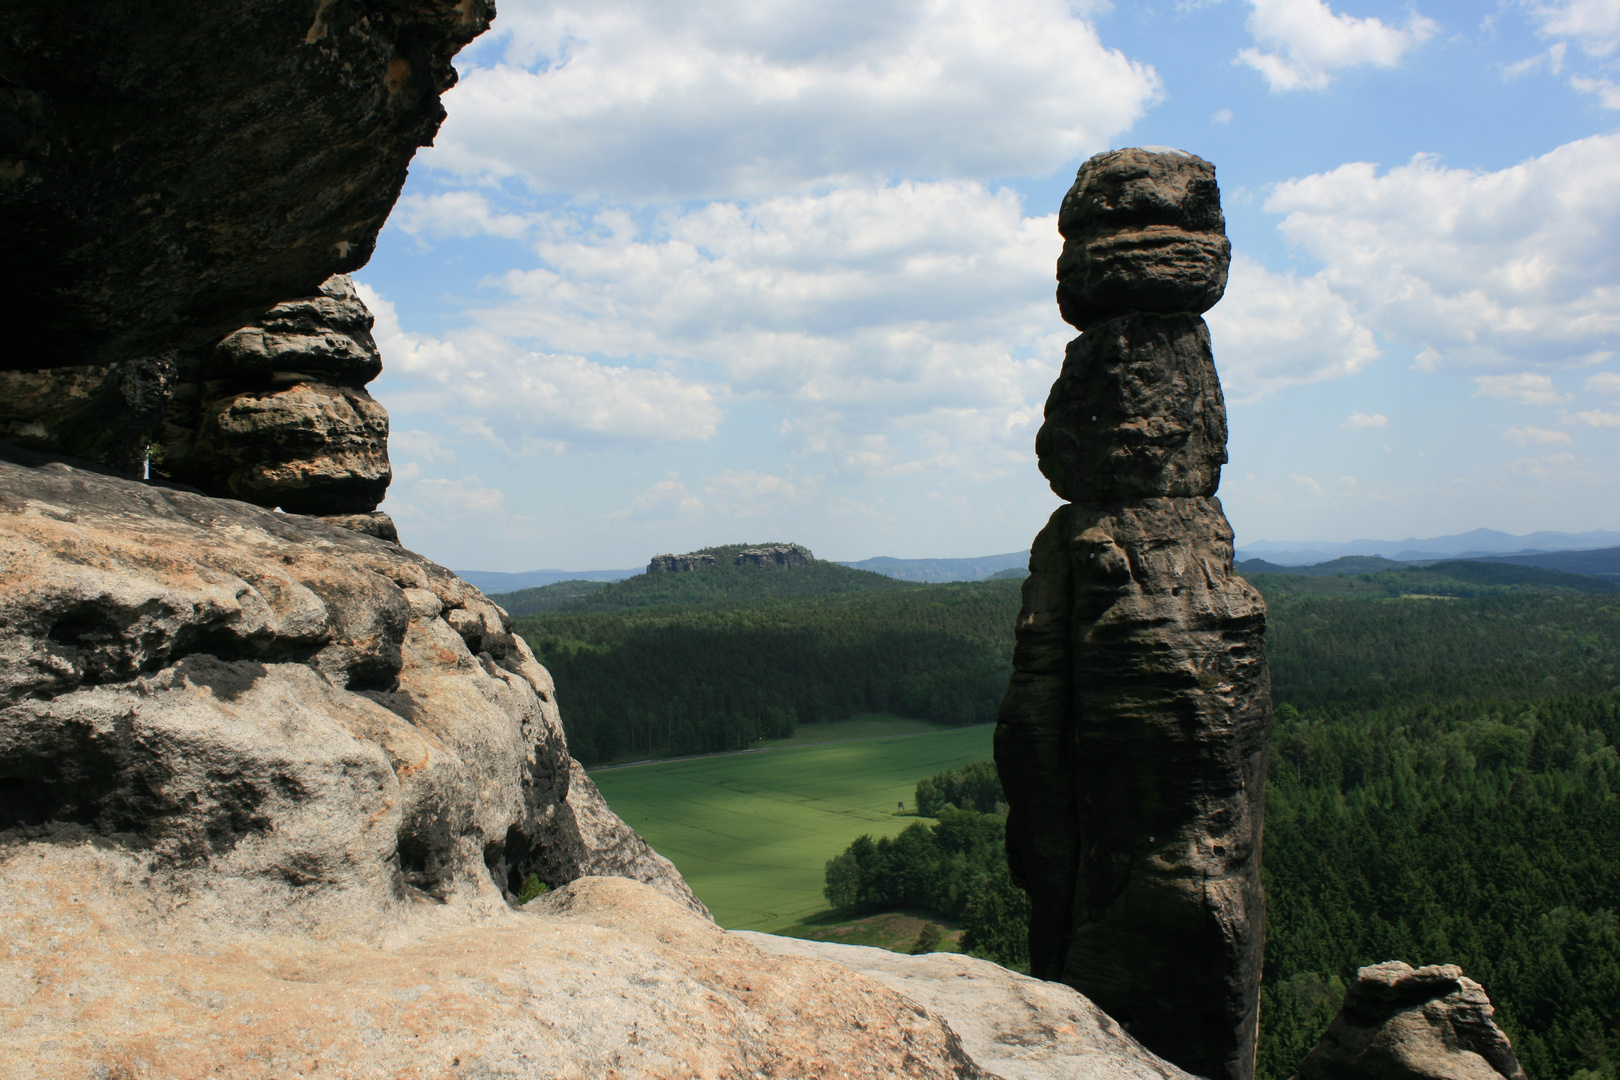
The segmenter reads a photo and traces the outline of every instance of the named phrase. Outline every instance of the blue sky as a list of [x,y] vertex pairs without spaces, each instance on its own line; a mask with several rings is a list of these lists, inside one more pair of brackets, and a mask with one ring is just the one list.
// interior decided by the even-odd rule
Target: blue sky
[[1042,0],[799,0],[503,2],[494,29],[462,54],[437,146],[420,153],[371,263],[356,275],[376,315],[386,370],[372,390],[391,412],[396,477],[386,502],[408,545],[458,569],[635,567],[655,553],[744,540],[799,540],[826,558],[969,556],[1024,548],[1057,503],[1034,466],[1033,438],[1070,330],[1052,302],[1056,206],[1086,156],[1115,146],[1164,144],[1191,150],[1216,163],[1236,259],[1226,297],[1208,316],[1231,417],[1231,458],[1219,493],[1240,541],[1429,536],[1487,527],[1514,533],[1620,526],[1620,0],[1478,3],[1270,0],[1097,4]]

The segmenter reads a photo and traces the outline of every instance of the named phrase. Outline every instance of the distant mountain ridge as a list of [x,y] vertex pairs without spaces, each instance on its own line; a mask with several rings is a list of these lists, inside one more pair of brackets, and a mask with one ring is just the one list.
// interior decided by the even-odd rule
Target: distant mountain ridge
[[840,564],[853,568],[871,571],[900,580],[926,582],[942,582],[982,580],[1004,570],[1025,568],[1029,558],[1029,550],[972,558],[902,559],[883,556]]
[[1364,539],[1345,542],[1313,541],[1256,541],[1240,545],[1237,555],[1240,562],[1259,557],[1277,565],[1294,566],[1320,564],[1343,556],[1377,556],[1401,562],[1514,555],[1535,555],[1544,553],[1620,547],[1620,532],[1600,530],[1581,533],[1540,531],[1520,536],[1482,528],[1463,533],[1422,539],[1415,538],[1393,541]]

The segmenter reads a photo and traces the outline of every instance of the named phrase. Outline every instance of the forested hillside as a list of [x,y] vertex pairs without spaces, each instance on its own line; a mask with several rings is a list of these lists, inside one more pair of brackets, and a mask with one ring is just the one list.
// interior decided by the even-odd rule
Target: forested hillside
[[[515,623],[556,679],[572,751],[586,764],[628,757],[740,749],[759,739],[789,735],[795,726],[865,712],[889,712],[958,725],[993,720],[1010,669],[1012,620],[1019,604],[1017,581],[915,585],[817,560],[806,568],[719,567],[687,573],[651,574],[591,590]],[[723,555],[738,549],[705,549]]]
[[[1321,1033],[1358,966],[1393,958],[1415,963],[1456,963],[1486,986],[1529,1074],[1539,1080],[1614,1080],[1620,1060],[1620,672],[1620,600],[1514,593],[1469,599],[1413,600],[1281,595],[1272,600],[1270,649],[1278,704],[1269,773],[1265,867],[1269,912],[1259,1077],[1284,1080]],[[855,914],[908,905],[963,922],[968,949],[1013,966],[1024,962],[1021,894],[1007,881],[983,814],[994,800],[983,765],[920,780],[916,798],[941,815],[939,826],[916,826],[893,840],[858,840],[826,868],[828,901]]]

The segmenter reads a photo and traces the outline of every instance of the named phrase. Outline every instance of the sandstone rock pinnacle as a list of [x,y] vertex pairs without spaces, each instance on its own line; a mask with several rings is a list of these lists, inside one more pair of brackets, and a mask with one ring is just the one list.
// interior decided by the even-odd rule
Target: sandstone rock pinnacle
[[1232,571],[1232,532],[1214,495],[1226,456],[1224,406],[1202,315],[1224,291],[1229,252],[1212,164],[1180,151],[1152,148],[1098,154],[1082,167],[1060,213],[1059,307],[1083,333],[1070,345],[1036,442],[1041,471],[1066,501],[1034,541],[1018,624],[1013,678],[998,721],[995,757],[1009,801],[1008,850],[1012,871],[1030,893],[1032,972],[1076,987],[1124,1025],[1150,1050],[1192,1072],[1219,1080],[1247,1080],[1253,1072],[1264,920],[1259,868],[1270,694],[1263,648],[1265,609],[1259,594]]

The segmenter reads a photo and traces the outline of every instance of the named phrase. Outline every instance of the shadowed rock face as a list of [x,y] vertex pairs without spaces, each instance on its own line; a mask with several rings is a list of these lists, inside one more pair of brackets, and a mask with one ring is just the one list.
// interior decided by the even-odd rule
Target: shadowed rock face
[[452,55],[486,28],[495,11],[489,0],[175,0],[157,6],[135,0],[105,0],[88,19],[83,9],[46,0],[17,0],[0,7],[0,105],[8,120],[0,134],[0,235],[7,240],[0,315],[9,335],[0,370],[109,364],[209,344],[252,321],[279,300],[311,295],[329,275],[364,265],[418,147],[430,143],[444,115],[439,96],[455,82]]
[[374,320],[346,275],[335,275],[312,296],[278,304],[254,324],[228,335],[211,350],[180,355],[176,388],[163,421],[154,472],[212,493],[298,513],[329,515],[369,513],[381,502],[392,476],[387,453],[387,412],[362,387],[381,372],[381,360],[370,332]]
[[1338,1016],[1299,1067],[1298,1080],[1526,1080],[1508,1038],[1493,1021],[1494,1010],[1482,986],[1467,978],[1456,965],[1431,965],[1416,970],[1398,960],[1361,968]]
[[1036,443],[1041,468],[1066,504],[1034,541],[1018,625],[1012,682],[998,721],[995,757],[1009,801],[1008,844],[1010,867],[1031,895],[1031,958],[1035,975],[1068,983],[1096,1002],[1153,1052],[1201,1076],[1238,1080],[1252,1076],[1263,938],[1263,904],[1259,875],[1265,748],[1270,719],[1269,682],[1263,652],[1265,609],[1259,594],[1232,571],[1232,532],[1214,495],[1225,456],[1226,418],[1201,313],[1224,288],[1227,251],[1212,165],[1183,153],[1125,150],[1087,161],[1064,203],[1059,303],[1084,334],[1071,344]]

